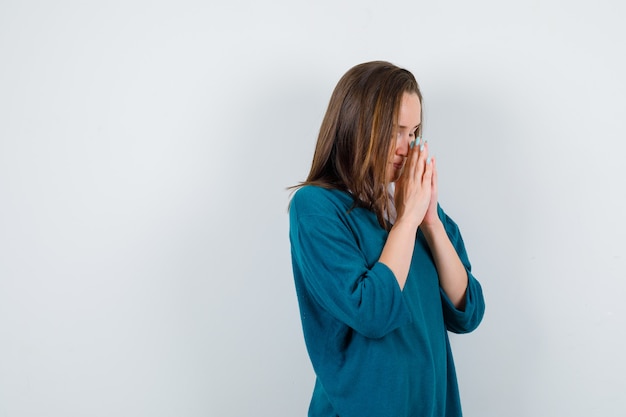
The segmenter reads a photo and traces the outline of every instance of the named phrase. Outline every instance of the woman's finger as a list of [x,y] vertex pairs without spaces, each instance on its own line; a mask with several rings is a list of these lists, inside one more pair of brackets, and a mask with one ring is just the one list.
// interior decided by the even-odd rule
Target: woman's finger
[[414,157],[415,159],[415,163],[413,169],[412,175],[417,181],[421,183],[424,171],[425,159],[427,155],[427,146],[420,137],[420,141],[416,144],[414,149],[416,154]]
[[[430,156],[426,156],[426,160],[424,163],[424,171],[422,179],[423,183],[424,186],[429,188],[432,189],[434,170],[434,164],[432,159]],[[426,148],[424,153],[428,153]]]
[[409,178],[411,179],[415,178],[416,169],[417,165],[417,161],[419,154],[419,143],[415,142],[414,146],[409,150],[409,154],[407,160],[407,173]]
[[424,176],[426,169],[426,164],[428,156],[428,145],[427,141],[422,141],[421,145],[419,149],[420,156],[419,154],[418,167],[417,178],[420,182],[424,182]]
[[432,186],[434,191],[436,191],[437,187],[437,171],[436,160],[434,156],[431,157],[432,173]]

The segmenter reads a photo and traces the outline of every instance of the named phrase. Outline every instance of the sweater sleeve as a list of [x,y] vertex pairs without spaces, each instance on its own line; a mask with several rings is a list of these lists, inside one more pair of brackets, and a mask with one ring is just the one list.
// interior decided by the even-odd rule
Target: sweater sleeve
[[[294,273],[303,288],[319,307],[336,319],[368,338],[380,338],[401,326],[412,321],[401,290],[392,271],[385,265],[379,262],[368,265],[349,226],[334,212],[332,207],[319,208],[313,213],[308,209],[299,210],[299,202],[295,197],[290,209],[290,235]],[[319,201],[314,203],[319,206]]]
[[443,309],[444,319],[447,329],[455,333],[467,333],[476,329],[482,320],[484,314],[485,306],[481,285],[471,272],[471,266],[460,231],[456,223],[439,207],[439,215],[443,223],[449,237],[459,256],[461,261],[465,267],[468,277],[468,285],[465,298],[465,306],[463,310],[457,309],[448,297],[444,291],[440,288]]

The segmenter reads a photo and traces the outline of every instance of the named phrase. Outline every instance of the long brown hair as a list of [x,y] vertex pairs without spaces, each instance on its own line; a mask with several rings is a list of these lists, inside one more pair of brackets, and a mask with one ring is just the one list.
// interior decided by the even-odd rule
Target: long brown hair
[[[293,188],[298,188],[305,185],[315,185],[331,189],[337,189],[350,192],[354,199],[354,207],[364,207],[373,211],[382,227],[388,228],[385,218],[390,206],[386,174],[389,158],[396,145],[396,126],[401,99],[405,92],[417,94],[422,105],[422,96],[416,79],[410,72],[385,61],[373,61],[354,66],[341,78],[333,92],[320,129],[311,168],[306,180]],[[421,136],[421,122],[418,134]]]

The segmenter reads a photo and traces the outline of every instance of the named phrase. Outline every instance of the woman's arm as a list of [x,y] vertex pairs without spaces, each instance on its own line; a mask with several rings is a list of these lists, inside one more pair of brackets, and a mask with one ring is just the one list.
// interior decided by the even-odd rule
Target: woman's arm
[[420,226],[434,259],[439,278],[440,285],[450,300],[457,309],[462,310],[465,308],[465,298],[468,282],[468,277],[467,272],[446,232],[442,221],[438,219],[435,223]]
[[438,195],[436,161],[432,158],[431,163],[433,172],[432,179],[431,198],[428,209],[420,226],[433,256],[439,277],[440,285],[450,300],[457,309],[463,310],[465,307],[465,298],[468,282],[468,278],[467,271],[450,239],[438,214],[437,207]]
[[393,273],[401,289],[403,289],[407,279],[413,253],[415,244],[415,238],[417,230],[417,225],[413,225],[408,222],[401,223],[397,221],[390,231],[382,252],[379,261],[387,266]]
[[403,289],[407,279],[415,244],[417,229],[428,210],[431,199],[433,166],[426,163],[427,148],[416,145],[409,150],[404,171],[396,183],[394,196],[397,213],[397,219],[389,233],[387,240],[383,248],[379,261],[387,266],[394,274],[401,289]]
[[436,162],[434,158],[428,157],[428,143],[423,146],[414,146],[409,151],[405,171],[396,182],[395,197],[398,218],[391,230],[379,260],[392,270],[401,288],[405,285],[414,249],[416,233],[419,226],[424,234],[434,259],[440,281],[440,285],[456,308],[463,309],[468,281],[467,272],[446,232],[445,228],[437,212],[437,204],[438,196]]

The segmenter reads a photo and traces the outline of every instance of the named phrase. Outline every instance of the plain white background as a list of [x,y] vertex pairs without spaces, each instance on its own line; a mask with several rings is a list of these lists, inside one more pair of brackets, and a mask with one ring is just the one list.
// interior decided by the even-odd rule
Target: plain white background
[[388,60],[414,72],[425,96],[425,134],[439,162],[441,204],[460,226],[488,305],[484,321],[475,333],[452,338],[466,416],[623,416],[626,411],[625,385],[626,199],[624,152],[626,105],[624,3],[617,0],[573,1],[268,1],[1,1],[0,6],[0,417],[81,416],[305,416],[314,380],[303,342],[290,265],[285,188],[306,178],[321,118],[336,82],[354,64],[376,59]]

